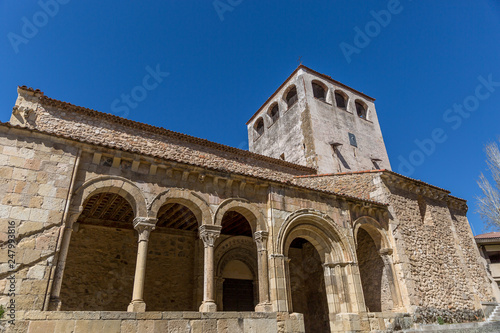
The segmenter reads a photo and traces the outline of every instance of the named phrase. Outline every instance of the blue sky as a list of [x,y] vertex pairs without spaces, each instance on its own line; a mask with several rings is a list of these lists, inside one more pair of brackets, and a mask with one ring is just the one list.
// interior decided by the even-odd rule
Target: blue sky
[[[464,1],[408,1],[251,1],[247,0],[118,2],[62,0],[23,1],[0,0],[0,121],[8,121],[17,95],[16,85],[26,85],[41,89],[47,96],[72,103],[241,148],[247,149],[246,121],[297,66],[300,56],[303,64],[376,98],[376,107],[393,170],[449,190],[455,195],[468,200],[470,221],[476,234],[483,231],[482,223],[476,213],[475,196],[480,193],[476,183],[480,172],[487,172],[483,146],[498,138],[500,118],[500,2],[490,0]],[[142,82],[149,71],[158,72],[157,81]],[[133,93],[136,99],[125,103],[121,96]],[[401,158],[412,164],[401,169]]]

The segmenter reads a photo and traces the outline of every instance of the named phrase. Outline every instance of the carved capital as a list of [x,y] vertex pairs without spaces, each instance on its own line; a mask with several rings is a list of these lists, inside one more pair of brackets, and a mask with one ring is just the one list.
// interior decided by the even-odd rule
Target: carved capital
[[265,231],[257,231],[254,233],[254,237],[257,247],[257,249],[259,252],[264,251],[267,249],[267,240],[269,233]]
[[358,264],[357,263],[353,261],[350,261],[346,262],[335,262],[325,263],[322,265],[326,268],[328,267],[330,268],[334,268],[338,266],[340,267],[344,267],[350,265],[354,266]]
[[217,239],[220,234],[221,229],[222,227],[221,226],[213,225],[201,225],[199,229],[199,235],[203,242],[205,247],[213,247],[216,239]]
[[392,254],[393,253],[393,249],[391,248],[383,248],[379,250],[380,255],[383,256],[388,256]]
[[138,233],[139,237],[138,238],[138,242],[144,241],[148,241],[151,231],[155,229],[155,224],[157,220],[153,218],[141,217],[136,217],[133,221],[134,229],[136,229]]

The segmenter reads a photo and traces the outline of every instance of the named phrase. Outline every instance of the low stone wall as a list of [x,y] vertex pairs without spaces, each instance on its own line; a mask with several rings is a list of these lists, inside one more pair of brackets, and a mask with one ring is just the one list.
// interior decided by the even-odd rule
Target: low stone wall
[[405,333],[430,332],[434,332],[455,333],[495,333],[500,332],[500,322],[482,322],[478,323],[470,323],[443,325],[415,325],[415,329],[407,330],[402,331]]
[[167,332],[184,333],[241,333],[245,332],[266,333],[304,333],[303,315],[299,314],[274,313],[236,312],[219,312],[211,313],[189,312],[146,312],[142,313],[97,311],[93,312],[71,311],[19,311],[16,316],[15,325],[11,325],[6,329],[6,333],[65,333],[69,332],[78,333],[93,333],[97,332],[116,333],[163,333]]

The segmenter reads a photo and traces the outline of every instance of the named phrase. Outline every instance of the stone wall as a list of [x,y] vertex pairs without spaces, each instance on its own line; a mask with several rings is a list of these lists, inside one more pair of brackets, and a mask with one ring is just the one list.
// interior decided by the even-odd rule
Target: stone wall
[[[438,200],[425,196],[419,195],[410,190],[391,186],[389,198],[393,220],[394,237],[399,240],[396,244],[397,250],[400,260],[407,263],[408,271],[404,272],[410,303],[417,308],[414,315],[416,322],[435,322],[439,316],[447,322],[459,322],[475,320],[482,318],[479,301],[491,301],[491,292],[486,288],[481,288],[482,297],[478,297],[478,290],[475,286],[484,284],[486,277],[471,276],[468,269],[464,264],[464,255],[473,262],[480,262],[472,256],[464,252],[459,245],[449,208],[445,200]],[[461,219],[460,229],[469,228],[466,219]],[[466,242],[472,244],[471,238]],[[421,209],[424,204],[426,209]],[[423,211],[426,216],[422,216]]]
[[19,319],[16,325],[7,328],[6,333],[45,333],[49,332],[58,333],[74,332],[79,333],[93,333],[97,332],[116,333],[161,333],[165,332],[188,333],[304,333],[303,317],[299,314],[254,313],[250,312],[220,313],[178,312],[150,312],[142,313],[120,312],[70,312],[66,311],[50,312],[29,311],[18,313]]
[[[131,300],[137,249],[137,235],[133,229],[121,229],[80,224],[77,231],[73,232],[61,290],[62,310],[67,311],[125,311]],[[148,311],[195,311],[199,304],[194,304],[194,261],[195,257],[194,244],[196,236],[195,232],[184,232],[176,230],[170,232],[161,230],[163,232],[153,231],[148,248],[148,261],[145,286],[145,300]]]
[[375,175],[380,173],[378,170],[373,172],[359,173],[337,175],[299,176],[294,177],[294,183],[301,185],[332,192],[340,193],[365,199],[376,200],[380,202],[385,202],[374,197],[377,190],[376,181],[376,177]]
[[148,248],[148,252],[145,287],[145,296],[144,296],[148,311],[196,311],[199,306],[195,299],[196,291],[201,293],[202,290],[195,290],[195,268],[199,269],[198,276],[202,271],[202,267],[195,267],[195,259],[203,256],[203,252],[195,252],[195,242],[202,242],[197,237],[196,232],[189,232],[162,228],[160,233],[158,229],[152,232]]
[[[0,126],[0,193],[2,193],[0,207],[0,304],[5,306],[14,298],[16,310],[31,309],[42,309],[45,303],[46,295],[49,285],[60,228],[72,175],[77,149],[63,140],[53,139],[23,131]],[[15,246],[9,250],[8,235],[15,235]],[[11,283],[15,285],[15,297],[8,296]],[[14,264],[8,260],[15,260]],[[8,280],[12,275],[14,279]]]
[[64,276],[61,292],[62,310],[67,311],[125,311],[131,300],[137,249],[137,240],[136,232],[131,229],[119,229],[80,224],[72,234],[68,256],[65,267]]
[[459,247],[462,253],[462,260],[470,279],[472,288],[476,302],[484,302],[485,300],[492,299],[493,295],[487,274],[483,262],[480,258],[476,244],[466,216],[464,212],[457,209],[450,208],[450,211],[453,223],[452,228],[456,237],[457,247]]

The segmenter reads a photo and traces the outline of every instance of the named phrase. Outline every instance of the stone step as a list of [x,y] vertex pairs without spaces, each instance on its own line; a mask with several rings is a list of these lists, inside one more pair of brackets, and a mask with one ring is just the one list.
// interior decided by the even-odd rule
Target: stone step
[[500,321],[500,305],[497,305],[490,315],[486,321],[489,322],[496,322]]

